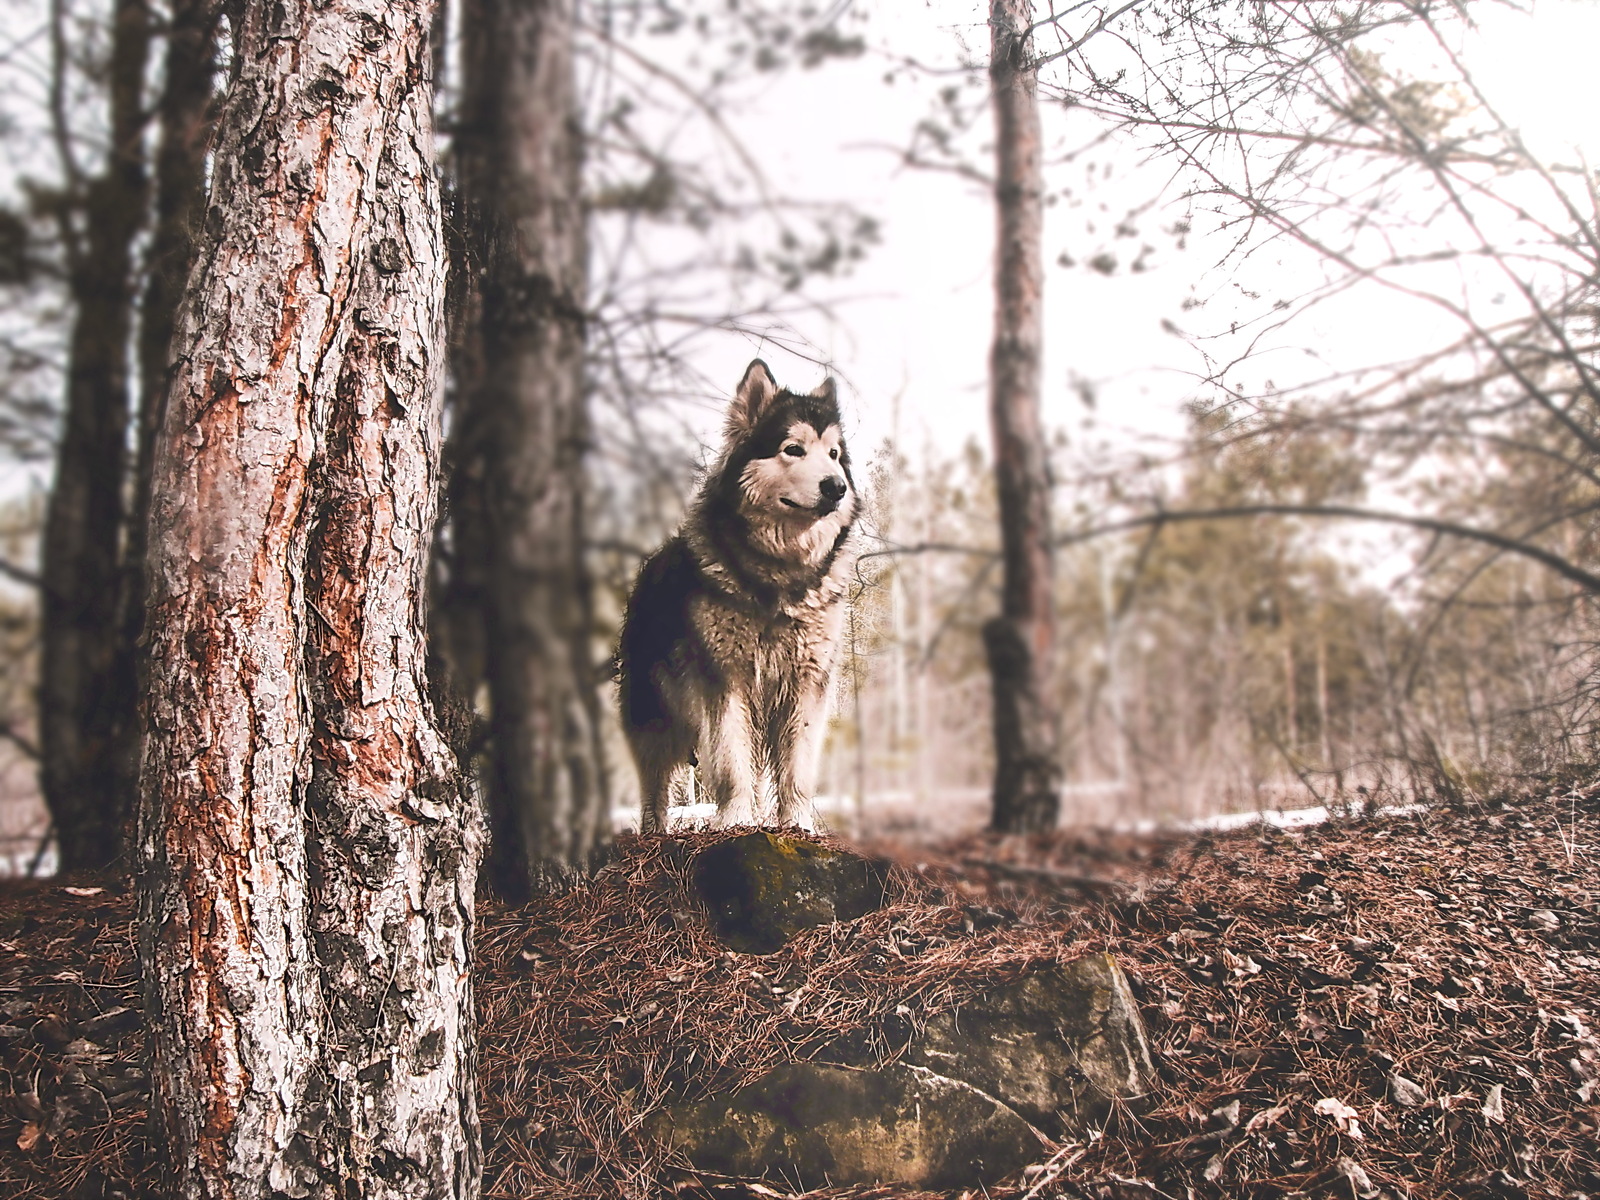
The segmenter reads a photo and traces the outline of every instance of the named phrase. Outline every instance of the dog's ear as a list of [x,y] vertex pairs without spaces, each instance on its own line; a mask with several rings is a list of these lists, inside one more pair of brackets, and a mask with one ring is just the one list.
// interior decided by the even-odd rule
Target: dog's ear
[[756,426],[779,391],[777,384],[764,361],[755,358],[749,365],[736,391],[727,413],[726,432],[730,439],[740,437]]
[[832,406],[837,407],[837,386],[834,378],[830,375],[810,394]]

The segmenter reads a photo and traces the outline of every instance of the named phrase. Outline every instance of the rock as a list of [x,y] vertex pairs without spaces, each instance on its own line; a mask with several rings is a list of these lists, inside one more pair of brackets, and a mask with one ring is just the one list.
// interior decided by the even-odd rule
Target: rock
[[1040,971],[930,1019],[922,1036],[912,1039],[905,1059],[965,1082],[998,1099],[1053,1136],[1082,1126],[1104,1114],[1116,1100],[1133,1100],[1148,1093],[1156,1076],[1137,1007],[1122,971],[1109,954],[1096,954]]
[[1008,1107],[969,1085],[918,1067],[895,1064],[874,1071],[811,1063],[794,1063],[780,1066],[755,1083],[731,1095],[668,1110],[656,1118],[651,1130],[699,1169],[742,1178],[776,1177],[805,1188],[893,1182],[931,1189],[956,1189],[994,1181],[1040,1158],[1043,1143],[1038,1133]]
[[836,921],[852,920],[882,906],[887,868],[881,863],[808,840],[760,831],[729,839],[703,850],[694,860],[694,885],[711,912],[713,927],[722,940],[740,952],[762,954],[773,953],[798,931]]

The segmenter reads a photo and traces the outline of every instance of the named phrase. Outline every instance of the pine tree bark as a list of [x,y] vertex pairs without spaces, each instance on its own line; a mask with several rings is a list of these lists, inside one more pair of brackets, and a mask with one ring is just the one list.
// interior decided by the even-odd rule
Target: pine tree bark
[[277,0],[234,8],[235,75],[220,112],[207,221],[176,334],[172,386],[155,450],[149,535],[149,674],[140,820],[141,942],[152,1036],[151,1107],[173,1197],[470,1197],[479,1192],[471,954],[478,829],[452,757],[435,727],[424,672],[422,589],[437,486],[444,260],[432,139],[428,0]]
[[490,764],[487,793],[493,835],[489,870],[497,891],[516,900],[583,870],[608,838],[607,788],[599,740],[597,678],[591,654],[590,583],[584,559],[584,456],[589,442],[584,383],[586,240],[580,176],[581,142],[573,77],[573,0],[471,0],[463,5],[463,95],[457,143],[459,197],[470,257],[477,268],[478,302],[456,414],[452,527],[465,613],[475,595],[489,652],[480,656],[490,702]]
[[1056,623],[1053,593],[1054,559],[1050,528],[1050,487],[1040,407],[1043,272],[1042,261],[1042,158],[1036,75],[1033,61],[1031,0],[993,0],[990,18],[992,41],[990,76],[996,123],[997,184],[996,318],[991,357],[990,409],[1003,555],[1002,613],[984,626],[984,638],[992,679],[996,766],[991,827],[1000,832],[1026,832],[1056,827],[1061,783],[1058,709],[1055,694]]
[[110,141],[106,168],[84,188],[84,236],[81,248],[69,254],[68,283],[76,312],[69,340],[63,421],[41,552],[42,583],[39,704],[40,783],[55,829],[62,870],[106,869],[122,857],[129,809],[119,801],[116,741],[119,713],[116,692],[120,632],[118,613],[129,400],[128,358],[134,288],[132,250],[143,223],[148,188],[143,144],[143,86],[150,34],[150,15],[144,0],[117,0],[113,7],[108,80]]

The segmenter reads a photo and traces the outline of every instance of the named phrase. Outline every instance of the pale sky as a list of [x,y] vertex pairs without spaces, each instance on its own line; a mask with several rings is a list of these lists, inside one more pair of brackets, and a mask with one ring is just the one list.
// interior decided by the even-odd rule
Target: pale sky
[[[882,220],[883,240],[848,278],[815,289],[836,304],[837,323],[805,322],[808,331],[835,363],[855,407],[857,446],[873,447],[892,430],[898,395],[901,442],[914,449],[926,439],[951,450],[971,436],[986,437],[986,362],[992,325],[994,213],[991,196],[979,184],[944,173],[902,167],[894,153],[929,109],[931,91],[950,79],[884,81],[887,60],[871,53],[859,60],[786,75],[735,119],[760,156],[780,193],[848,199]],[[1169,432],[1182,429],[1177,414],[1196,358],[1186,345],[1161,329],[1162,317],[1175,318],[1198,263],[1192,254],[1166,255],[1170,265],[1138,275],[1101,276],[1085,268],[1049,270],[1046,295],[1046,418],[1053,426],[1077,423],[1084,409],[1067,384],[1068,370],[1098,381],[1112,381],[1110,418]],[[862,31],[873,45],[892,40],[899,53],[951,68],[959,61],[959,38],[987,46],[980,5],[940,0],[924,5],[877,0]],[[733,385],[751,354],[768,356],[782,383],[810,387],[819,369],[771,345],[727,338],[707,347],[707,371]],[[1148,201],[1166,182],[1165,170],[1138,170],[1136,158],[1123,155],[1114,178],[1091,199],[1115,208]],[[1047,212],[1046,260],[1066,251],[1082,254],[1082,213],[1057,205]],[[1082,173],[1074,167],[1058,170],[1053,184]]]
[[[840,375],[854,423],[851,435],[861,458],[897,426],[901,443],[914,452],[927,443],[951,452],[972,436],[986,440],[986,357],[991,333],[993,212],[991,196],[977,184],[948,175],[902,168],[893,152],[928,111],[934,89],[960,76],[902,77],[886,87],[887,49],[941,69],[955,68],[966,47],[981,57],[988,47],[982,0],[854,0],[868,18],[859,30],[875,50],[859,59],[762,77],[728,119],[761,162],[776,193],[803,199],[849,200],[881,221],[883,240],[850,276],[817,287],[835,318],[805,317],[799,322]],[[1198,333],[1205,321],[1227,323],[1230,286],[1290,284],[1315,265],[1284,253],[1266,253],[1238,275],[1208,274],[1224,250],[1199,224],[1182,252],[1158,231],[1184,215],[1174,199],[1181,190],[1165,163],[1142,164],[1136,148],[1102,148],[1075,163],[1051,169],[1051,186],[1071,185],[1087,206],[1048,209],[1044,256],[1085,258],[1126,208],[1170,198],[1143,215],[1141,237],[1116,244],[1126,262],[1146,239],[1157,248],[1145,273],[1105,276],[1083,267],[1047,269],[1044,409],[1047,424],[1077,434],[1087,414],[1068,377],[1085,377],[1098,387],[1097,433],[1125,446],[1142,436],[1177,437],[1201,361],[1195,350],[1163,324]],[[1592,50],[1600,43],[1600,0],[1538,0],[1533,20],[1495,2],[1474,6],[1485,24],[1471,63],[1512,120],[1522,124],[1536,147],[1583,142],[1600,154],[1590,83]],[[1295,334],[1334,361],[1399,353],[1426,339],[1428,314],[1403,313],[1388,300],[1357,297],[1319,313]],[[752,355],[768,357],[781,382],[807,389],[820,379],[820,368],[778,347],[730,333],[699,338],[697,360],[705,375],[730,390]],[[1300,352],[1264,357],[1254,378],[1288,380],[1314,366]],[[689,417],[703,441],[712,441],[719,419],[714,401]],[[1184,312],[1183,301],[1193,291],[1219,298],[1199,313]],[[1086,192],[1083,167],[1091,162],[1112,172]],[[1059,113],[1046,105],[1046,134],[1060,133]],[[974,146],[989,137],[985,113]],[[1099,234],[1086,233],[1085,219],[1097,218]]]
[[[848,198],[883,219],[884,241],[850,277],[817,290],[836,303],[837,323],[805,321],[808,332],[835,362],[854,404],[856,446],[869,449],[892,430],[897,409],[902,444],[953,449],[970,436],[986,437],[985,364],[991,328],[992,198],[977,185],[945,174],[902,169],[886,147],[903,144],[943,78],[884,86],[885,58],[871,54],[816,71],[786,73],[733,118],[784,195]],[[1047,424],[1074,430],[1086,416],[1068,373],[1098,384],[1100,432],[1122,427],[1121,445],[1151,434],[1175,436],[1183,430],[1181,411],[1202,365],[1196,350],[1163,328],[1164,320],[1191,332],[1229,319],[1228,290],[1234,286],[1293,292],[1321,269],[1309,256],[1275,248],[1227,276],[1207,275],[1225,249],[1199,222],[1184,251],[1172,250],[1171,238],[1147,237],[1157,248],[1145,273],[1104,276],[1081,266],[1047,270],[1044,410]],[[1469,48],[1469,63],[1503,111],[1540,148],[1583,142],[1598,147],[1588,60],[1600,40],[1600,4],[1593,0],[1539,0],[1533,19],[1497,4],[1482,5],[1483,33]],[[1315,314],[1294,335],[1295,350],[1266,356],[1243,378],[1290,383],[1326,369],[1298,347],[1309,342],[1326,363],[1348,366],[1406,355],[1450,332],[1435,314],[1389,297],[1360,292]],[[961,43],[986,50],[985,6],[968,0],[857,0],[870,14],[861,30],[869,42],[941,67],[959,62]],[[1170,198],[1142,218],[1146,236],[1183,216],[1168,163],[1142,164],[1137,148],[1094,153],[1113,173],[1086,198],[1106,205],[1111,223],[1127,207]],[[732,385],[753,353],[768,357],[782,383],[809,388],[820,371],[779,348],[729,335],[705,342],[704,369]],[[1095,241],[1084,233],[1085,210],[1058,205],[1047,212],[1046,262],[1066,250],[1078,258]],[[1082,182],[1080,164],[1052,169],[1050,185]],[[1192,289],[1216,298],[1198,314],[1181,310]],[[1047,136],[1062,123],[1046,106]],[[707,411],[708,438],[716,422]]]

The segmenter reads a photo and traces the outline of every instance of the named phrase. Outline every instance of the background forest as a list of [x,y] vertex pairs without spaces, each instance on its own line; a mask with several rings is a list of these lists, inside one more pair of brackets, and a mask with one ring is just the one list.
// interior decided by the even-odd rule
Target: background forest
[[[1414,797],[1460,800],[1592,762],[1595,742],[1594,519],[1600,464],[1595,176],[1583,156],[1582,100],[1532,88],[1580,71],[1514,69],[1519,45],[1554,58],[1594,27],[1582,4],[1223,4],[1169,2],[1037,7],[1047,255],[1044,393],[1058,651],[1048,685],[1059,710],[1065,819],[1105,822]],[[836,372],[852,402],[854,451],[871,518],[819,791],[828,823],[931,832],[982,821],[994,769],[983,623],[1000,606],[999,533],[983,403],[994,175],[984,16],[974,5],[643,0],[533,5],[465,0],[445,6],[435,31],[436,115],[451,269],[445,511],[431,576],[434,669],[473,714],[460,721],[504,848],[540,844],[570,862],[636,810],[636,788],[614,727],[607,659],[637,563],[678,521],[743,362],[759,354],[797,389]],[[205,206],[208,124],[230,69],[229,10],[208,0],[7,0],[0,63],[0,739],[0,850],[12,872],[113,862],[132,799],[144,509],[175,308]],[[503,313],[537,281],[555,336],[533,345]],[[557,714],[556,755],[530,742],[540,714]],[[538,870],[514,860],[490,868],[501,884]],[[518,683],[506,665],[522,653],[543,664]],[[504,113],[539,111],[532,133]]]

